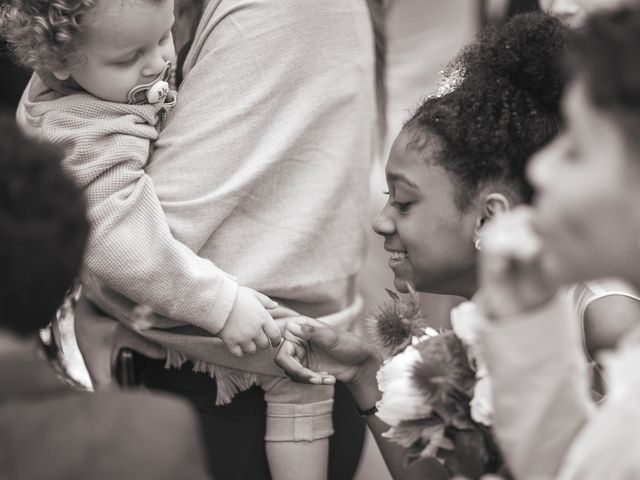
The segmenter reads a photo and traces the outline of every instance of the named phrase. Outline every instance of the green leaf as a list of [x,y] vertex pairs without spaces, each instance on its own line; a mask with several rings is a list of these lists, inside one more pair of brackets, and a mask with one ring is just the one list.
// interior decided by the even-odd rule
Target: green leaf
[[396,300],[394,301],[399,301],[400,299],[399,295],[395,292],[389,289],[385,288],[385,290],[391,299]]

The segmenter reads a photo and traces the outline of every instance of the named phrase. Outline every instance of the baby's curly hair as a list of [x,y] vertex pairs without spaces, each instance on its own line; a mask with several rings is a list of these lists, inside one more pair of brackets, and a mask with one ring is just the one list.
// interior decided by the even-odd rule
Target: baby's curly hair
[[28,69],[52,71],[73,67],[82,60],[76,51],[76,42],[81,31],[82,17],[96,5],[97,0],[8,0],[0,9],[0,35],[6,39],[15,61]]
[[[423,148],[429,136],[435,134],[441,141],[435,161],[453,175],[458,184],[456,202],[462,211],[471,205],[481,187],[489,182],[502,182],[519,201],[531,201],[532,189],[525,177],[525,166],[529,157],[555,136],[560,126],[560,98],[566,82],[565,51],[570,31],[557,20],[543,13],[531,13],[517,16],[501,27],[488,29],[480,33],[476,42],[465,48],[447,68],[447,72],[454,75],[452,87],[441,95],[428,98],[420,105],[405,125],[405,130],[415,134],[417,148]],[[456,71],[460,78],[455,80]]]
[[590,17],[583,30],[579,32],[572,43],[570,63],[575,73],[585,78],[589,97],[595,106],[611,115],[619,123],[628,141],[640,150],[640,139],[638,133],[640,122],[640,64],[637,59],[640,48],[640,8],[625,8],[616,11],[599,13]]

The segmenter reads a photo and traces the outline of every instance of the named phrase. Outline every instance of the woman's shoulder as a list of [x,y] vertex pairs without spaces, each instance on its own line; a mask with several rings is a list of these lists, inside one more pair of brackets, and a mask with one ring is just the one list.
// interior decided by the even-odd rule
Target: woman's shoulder
[[606,303],[615,302],[617,298],[621,297],[626,298],[631,302],[640,302],[640,294],[631,286],[622,280],[616,279],[602,279],[583,282],[570,286],[569,292],[579,317],[583,319],[588,308],[596,301],[609,297]]
[[585,346],[589,354],[594,354],[601,350],[615,348],[620,340],[631,329],[635,327],[640,319],[640,296],[632,287],[621,281],[613,279],[584,282],[573,287],[573,298],[578,317],[583,326]]

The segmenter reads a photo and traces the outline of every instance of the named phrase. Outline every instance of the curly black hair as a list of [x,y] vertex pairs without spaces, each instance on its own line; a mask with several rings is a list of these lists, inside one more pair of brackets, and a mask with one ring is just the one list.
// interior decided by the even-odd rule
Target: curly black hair
[[406,123],[404,128],[417,136],[417,148],[422,148],[430,134],[442,139],[436,161],[455,177],[458,184],[456,202],[461,210],[469,208],[481,187],[489,182],[502,182],[519,201],[531,201],[532,189],[525,177],[525,166],[529,157],[554,137],[560,126],[560,99],[566,82],[565,53],[570,30],[557,20],[543,13],[530,13],[516,16],[504,25],[482,31],[474,43],[463,49],[446,70],[452,84],[448,92],[425,100]]
[[24,336],[30,335],[46,325],[53,317],[79,270],[89,228],[82,193],[64,173],[61,166],[62,152],[52,146],[27,139],[17,128],[14,120],[7,115],[0,115],[0,234],[0,328]]
[[624,8],[618,10],[604,12],[591,16],[584,27],[573,40],[570,63],[576,75],[581,76],[586,80],[588,95],[595,106],[608,113],[616,120],[630,143],[640,150],[640,65],[638,61],[640,48],[640,8]]

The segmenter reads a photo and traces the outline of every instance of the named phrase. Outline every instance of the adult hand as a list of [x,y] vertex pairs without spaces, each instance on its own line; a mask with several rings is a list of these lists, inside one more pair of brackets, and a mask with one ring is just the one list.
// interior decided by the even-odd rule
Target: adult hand
[[493,223],[487,226],[483,239],[483,248],[480,255],[480,294],[477,299],[489,317],[495,321],[499,321],[522,312],[536,308],[549,301],[558,289],[547,273],[543,260],[541,241],[531,226],[532,211],[526,207],[519,207],[510,213],[495,219]]
[[304,317],[299,317],[289,321],[284,341],[275,359],[276,364],[285,371],[290,378],[298,383],[331,384],[337,380],[348,384],[351,390],[369,391],[369,393],[377,392],[375,375],[382,362],[382,357],[377,348],[355,335],[329,326],[315,319]]

